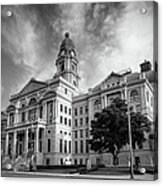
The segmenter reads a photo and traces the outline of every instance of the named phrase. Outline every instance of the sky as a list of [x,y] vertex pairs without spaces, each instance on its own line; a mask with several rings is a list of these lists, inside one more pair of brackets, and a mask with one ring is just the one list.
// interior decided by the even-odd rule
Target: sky
[[153,62],[153,2],[146,2],[117,2],[99,3],[79,3],[31,5],[3,5],[1,11],[1,110],[5,109],[9,103],[9,99],[11,95],[19,92],[32,77],[36,79],[44,81],[53,77],[56,72],[55,61],[56,60],[60,45],[64,37],[65,32],[69,32],[75,46],[79,63],[78,71],[81,78],[80,86],[85,92],[89,88],[93,87],[103,80],[113,71],[118,72],[124,69],[130,68],[134,71],[140,71],[139,65],[146,59]]

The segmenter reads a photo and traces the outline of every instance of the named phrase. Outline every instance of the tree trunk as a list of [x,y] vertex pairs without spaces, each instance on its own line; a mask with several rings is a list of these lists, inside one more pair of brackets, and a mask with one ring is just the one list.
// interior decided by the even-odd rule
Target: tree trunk
[[117,154],[113,154],[113,165],[116,167],[118,164],[118,154],[116,153]]

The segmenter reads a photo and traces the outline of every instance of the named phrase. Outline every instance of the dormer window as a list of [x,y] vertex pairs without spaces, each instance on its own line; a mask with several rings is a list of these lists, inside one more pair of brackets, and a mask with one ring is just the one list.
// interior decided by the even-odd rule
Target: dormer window
[[130,101],[133,102],[138,102],[138,91],[135,89],[131,91],[130,96]]
[[100,99],[97,99],[94,103],[94,110],[98,110],[101,109],[101,103]]

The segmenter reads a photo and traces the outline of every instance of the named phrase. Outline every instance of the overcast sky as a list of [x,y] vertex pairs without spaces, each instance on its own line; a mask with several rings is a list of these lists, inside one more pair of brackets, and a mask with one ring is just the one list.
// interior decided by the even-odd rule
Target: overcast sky
[[[64,37],[64,33],[68,31],[75,44],[77,54],[79,62],[79,74],[81,77],[80,87],[85,90],[96,85],[108,75],[112,71],[117,72],[130,67],[134,71],[139,71],[139,64],[148,58],[152,63],[153,55],[153,2],[122,2],[122,3],[70,4],[36,5],[22,5],[2,6],[1,17],[1,92],[1,108],[4,109],[8,104],[8,100],[11,95],[21,90],[26,83],[33,77],[40,80],[46,80],[53,77],[56,71],[55,62],[60,44]],[[145,8],[147,12],[143,13],[139,9]]]

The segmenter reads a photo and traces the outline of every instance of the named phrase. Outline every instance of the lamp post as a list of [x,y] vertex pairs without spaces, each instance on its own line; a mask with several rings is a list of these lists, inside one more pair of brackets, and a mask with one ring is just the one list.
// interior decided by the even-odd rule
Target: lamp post
[[127,104],[127,110],[128,124],[128,129],[129,143],[130,158],[130,179],[134,179],[134,174],[133,163],[134,165],[133,158],[133,154],[132,139],[132,135],[131,120],[130,111],[129,107],[129,103],[127,93],[127,85],[126,76],[125,78],[125,96]]

